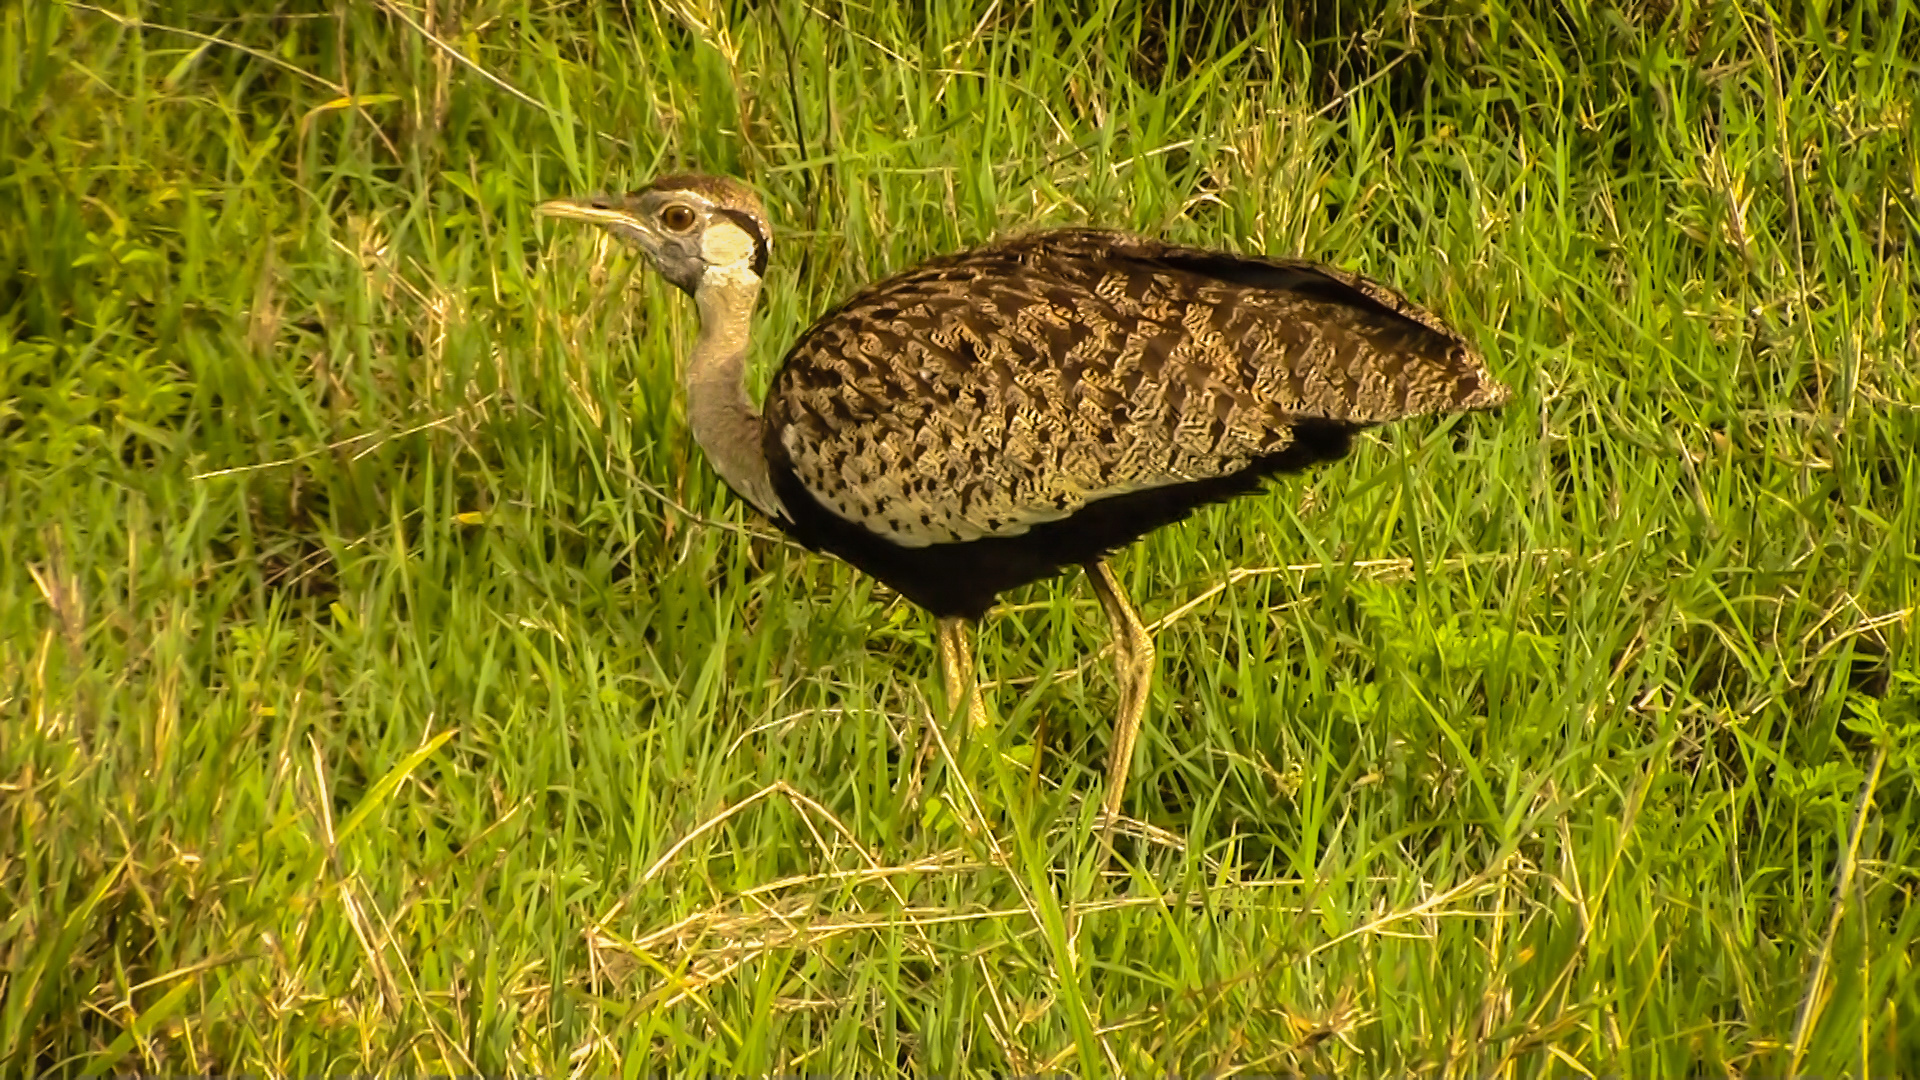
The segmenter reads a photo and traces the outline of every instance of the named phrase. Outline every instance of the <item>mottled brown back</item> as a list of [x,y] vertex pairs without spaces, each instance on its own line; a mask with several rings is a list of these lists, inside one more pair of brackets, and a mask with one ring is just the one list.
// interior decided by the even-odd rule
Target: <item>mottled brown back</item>
[[1430,314],[1378,284],[1331,268],[1170,246],[1120,234],[1067,229],[1026,236],[929,262],[856,294],[797,341],[770,389],[765,408],[770,457],[787,459],[795,477],[822,507],[905,548],[1013,536],[1103,499],[1236,473],[1289,447],[1302,420],[1369,425],[1415,415],[1496,406],[1508,395],[1469,345]]

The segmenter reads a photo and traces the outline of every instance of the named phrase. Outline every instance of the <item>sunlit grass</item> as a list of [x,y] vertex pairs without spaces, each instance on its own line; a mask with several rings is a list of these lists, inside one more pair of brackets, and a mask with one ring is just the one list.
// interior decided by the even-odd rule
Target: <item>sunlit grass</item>
[[[1916,1057],[1915,777],[1920,768],[1920,508],[1915,115],[1920,35],[1899,5],[1813,7],[1785,22],[1750,4],[1621,11],[1400,3],[1167,18],[1126,5],[556,7],[501,0],[274,16],[202,6],[23,4],[0,11],[5,280],[0,282],[0,1071],[54,1073],[1115,1072],[1888,1074]],[[537,226],[531,205],[688,166],[745,175],[765,192],[779,233],[756,354],[761,383],[789,340],[849,288],[915,259],[1034,225],[1093,221],[1205,244],[1321,258],[1395,283],[1467,331],[1517,393],[1504,412],[1386,429],[1347,461],[1153,536],[1118,561],[1162,656],[1116,860],[1091,833],[1114,696],[1098,605],[1077,578],[1014,594],[981,633],[998,726],[982,737],[934,725],[931,625],[871,580],[784,543],[723,491],[681,427],[673,366],[694,325],[690,305],[585,231]]]

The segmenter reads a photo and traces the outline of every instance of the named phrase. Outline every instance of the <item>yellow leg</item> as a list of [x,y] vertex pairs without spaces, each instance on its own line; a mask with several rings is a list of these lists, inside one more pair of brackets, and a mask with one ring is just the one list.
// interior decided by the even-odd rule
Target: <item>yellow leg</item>
[[963,618],[943,618],[938,620],[938,641],[948,708],[951,716],[957,717],[964,707],[971,731],[986,727],[987,720],[974,662],[970,629]]
[[1110,756],[1104,810],[1109,826],[1117,817],[1129,775],[1134,748],[1147,705],[1157,656],[1150,637],[1104,559],[1085,564],[1089,578],[1112,626],[1119,704]]

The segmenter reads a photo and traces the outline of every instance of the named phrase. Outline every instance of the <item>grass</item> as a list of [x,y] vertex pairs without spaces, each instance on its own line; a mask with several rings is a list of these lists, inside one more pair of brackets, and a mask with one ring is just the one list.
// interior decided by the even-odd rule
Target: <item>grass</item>
[[[5,279],[0,279],[0,1071],[106,1073],[1199,1072],[1480,1075],[1887,1075],[1920,1058],[1920,828],[1920,542],[1920,250],[1915,250],[1920,15],[1905,4],[1598,6],[1386,0],[1287,9],[1096,4],[632,6],[489,0],[331,5],[303,15],[137,1],[0,8]],[[1347,461],[1153,536],[1119,560],[1163,657],[1116,860],[1090,836],[1114,695],[1093,595],[1073,578],[1011,596],[981,638],[999,726],[964,743],[935,725],[930,623],[850,569],[786,546],[724,493],[680,426],[673,363],[692,332],[691,306],[583,231],[535,225],[531,204],[691,165],[752,178],[781,230],[757,347],[762,377],[804,323],[857,283],[923,256],[1037,224],[1090,221],[1248,250],[1312,255],[1395,282],[1461,326],[1517,391],[1503,413],[1391,428]]]

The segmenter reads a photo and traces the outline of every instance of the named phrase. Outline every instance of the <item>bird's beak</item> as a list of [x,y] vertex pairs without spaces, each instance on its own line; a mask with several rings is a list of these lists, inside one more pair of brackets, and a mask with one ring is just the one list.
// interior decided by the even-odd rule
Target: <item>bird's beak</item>
[[533,209],[536,215],[612,227],[620,226],[639,231],[645,231],[639,218],[621,209],[594,204],[598,200],[556,199],[538,205]]

